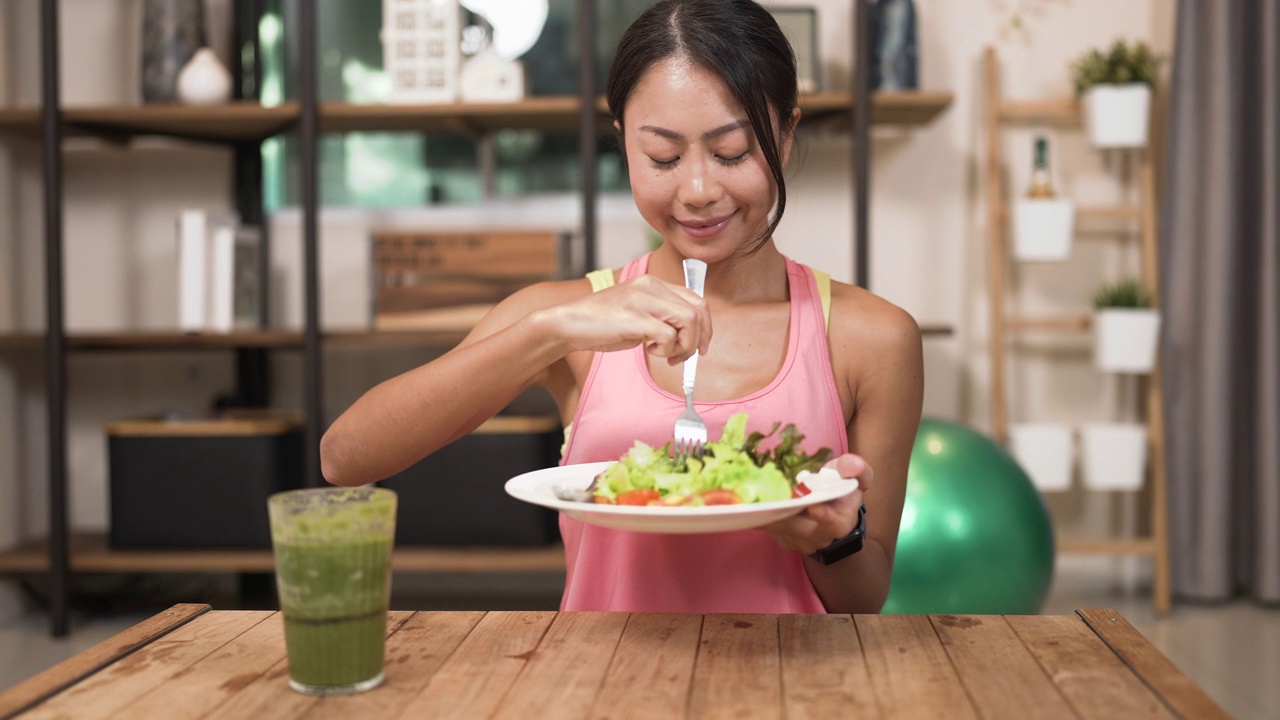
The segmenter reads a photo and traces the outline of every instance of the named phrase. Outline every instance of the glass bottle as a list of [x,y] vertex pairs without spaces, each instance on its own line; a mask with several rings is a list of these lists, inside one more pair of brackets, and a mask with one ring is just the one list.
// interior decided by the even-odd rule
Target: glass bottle
[[1035,141],[1034,164],[1027,195],[1028,198],[1043,199],[1054,198],[1056,194],[1052,186],[1049,168],[1048,155],[1048,139],[1043,136],[1038,136]]

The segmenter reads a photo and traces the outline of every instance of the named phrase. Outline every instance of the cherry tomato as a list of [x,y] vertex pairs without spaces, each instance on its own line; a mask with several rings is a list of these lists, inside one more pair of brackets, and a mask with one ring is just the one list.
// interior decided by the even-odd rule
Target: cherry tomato
[[630,505],[643,506],[659,499],[659,492],[654,489],[636,489],[621,493],[617,496],[616,503],[619,505]]
[[707,506],[716,505],[741,504],[742,500],[733,490],[717,489],[707,491],[700,494],[703,504]]
[[793,491],[793,498],[799,498],[807,495],[811,493],[811,491],[804,482],[797,482],[797,483]]

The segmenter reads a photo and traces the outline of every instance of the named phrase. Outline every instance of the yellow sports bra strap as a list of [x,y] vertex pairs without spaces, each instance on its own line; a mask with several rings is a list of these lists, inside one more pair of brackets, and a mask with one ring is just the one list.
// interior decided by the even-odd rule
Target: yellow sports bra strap
[[605,268],[589,272],[585,275],[591,284],[594,293],[611,287],[615,284],[613,270],[609,268]]
[[824,321],[824,327],[829,328],[829,322],[831,299],[831,279],[828,273],[814,269],[812,271],[814,275],[821,304]]

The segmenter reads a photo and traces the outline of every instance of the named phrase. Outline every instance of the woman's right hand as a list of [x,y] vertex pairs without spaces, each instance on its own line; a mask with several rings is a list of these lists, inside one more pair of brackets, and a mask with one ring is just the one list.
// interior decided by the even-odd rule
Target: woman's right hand
[[682,362],[696,351],[707,352],[712,333],[711,319],[704,300],[688,289],[659,279],[651,275],[643,275],[571,302],[540,310],[541,321],[549,324],[572,351],[617,351],[643,344],[647,353],[664,358],[672,365]]

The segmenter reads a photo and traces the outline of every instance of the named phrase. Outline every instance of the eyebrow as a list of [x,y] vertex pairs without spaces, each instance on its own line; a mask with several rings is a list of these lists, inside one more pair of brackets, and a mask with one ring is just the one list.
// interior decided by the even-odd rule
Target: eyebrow
[[[702,140],[710,140],[718,137],[737,129],[744,127],[749,126],[749,121],[745,119],[740,119],[708,131],[701,135]],[[685,141],[686,139],[683,135],[671,130],[654,126],[645,125],[639,128],[640,131],[646,131],[668,139],[679,141]]]

